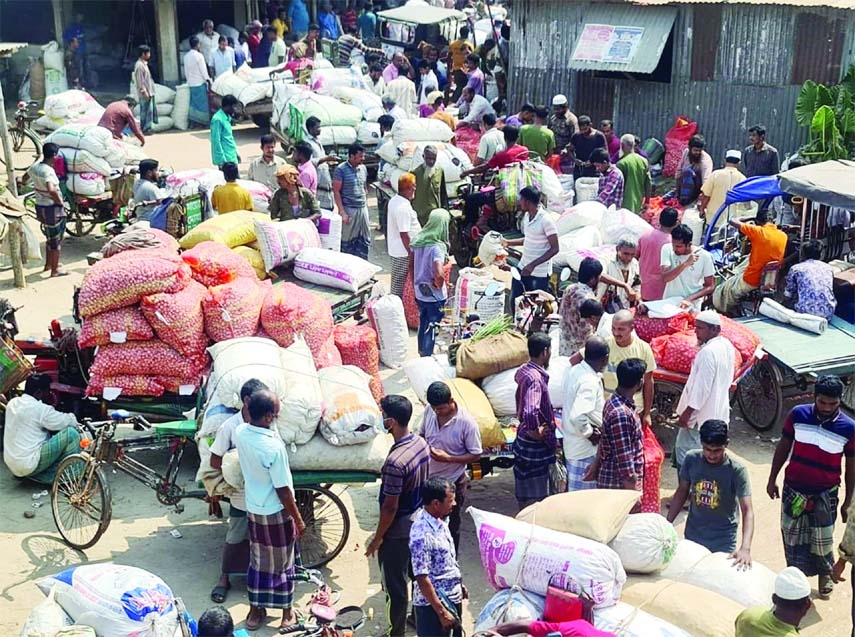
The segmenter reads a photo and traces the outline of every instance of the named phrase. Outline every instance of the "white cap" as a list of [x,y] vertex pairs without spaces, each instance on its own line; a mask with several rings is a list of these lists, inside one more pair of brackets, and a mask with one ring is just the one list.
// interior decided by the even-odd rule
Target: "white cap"
[[807,578],[802,571],[795,567],[787,567],[780,572],[775,579],[774,590],[775,595],[781,599],[793,601],[803,599],[811,595],[811,587]]
[[567,105],[568,101],[566,96],[561,94],[557,94],[559,95],[554,96],[552,100],[552,106],[560,106]]
[[699,321],[712,326],[720,326],[721,324],[720,315],[714,310],[705,310],[700,312],[696,315],[695,320],[697,322]]
[[730,161],[739,162],[741,161],[742,155],[739,150],[732,149],[726,151],[725,156],[726,161]]

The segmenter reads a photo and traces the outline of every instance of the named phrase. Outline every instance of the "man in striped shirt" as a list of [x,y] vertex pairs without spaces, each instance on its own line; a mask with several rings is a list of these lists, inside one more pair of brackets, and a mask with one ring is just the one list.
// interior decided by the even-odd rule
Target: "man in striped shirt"
[[[855,484],[855,421],[840,411],[843,383],[838,376],[827,375],[819,378],[814,387],[815,399],[813,405],[799,405],[792,409],[784,422],[782,436],[775,450],[767,487],[769,498],[782,498],[782,535],[787,566],[797,566],[806,576],[819,575],[819,597],[828,599],[833,589],[832,570],[835,562],[833,533],[836,520],[842,459],[846,458],[844,495],[840,509],[841,518],[845,524]],[[777,475],[787,462],[782,492],[777,487]]]
[[398,395],[386,395],[381,401],[384,427],[394,437],[394,443],[381,470],[380,516],[374,536],[368,545],[365,555],[370,556],[377,552],[384,587],[387,597],[388,619],[390,626],[388,634],[392,637],[403,637],[405,633],[409,591],[409,534],[415,512],[421,507],[421,487],[428,477],[430,457],[428,443],[421,437],[410,433],[408,427],[412,412],[412,406],[408,398]]

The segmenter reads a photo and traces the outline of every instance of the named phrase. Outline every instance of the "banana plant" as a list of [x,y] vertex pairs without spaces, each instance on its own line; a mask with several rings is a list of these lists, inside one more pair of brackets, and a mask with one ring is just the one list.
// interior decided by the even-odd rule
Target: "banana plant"
[[798,153],[810,162],[852,158],[855,153],[855,65],[849,67],[839,85],[828,86],[809,80],[804,83],[796,102],[795,117],[798,123],[809,130],[809,140]]

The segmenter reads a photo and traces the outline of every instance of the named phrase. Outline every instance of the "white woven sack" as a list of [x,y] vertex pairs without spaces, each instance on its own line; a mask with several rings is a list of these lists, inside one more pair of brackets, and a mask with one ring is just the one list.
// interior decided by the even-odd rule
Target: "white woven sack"
[[173,103],[177,92],[173,89],[163,85],[155,83],[155,103]]
[[157,123],[152,123],[151,128],[151,132],[155,133],[159,133],[164,132],[173,128],[174,124],[174,120],[170,117],[166,115],[159,115]]
[[93,109],[100,107],[96,100],[88,93],[81,90],[73,89],[45,97],[44,112],[49,118],[56,119],[72,118],[88,112]]
[[[563,382],[565,371],[570,368],[569,356],[559,356],[556,354],[550,358],[550,363],[547,371],[549,375],[548,389],[551,402],[554,408],[563,408],[564,400]],[[558,353],[558,346],[555,344],[552,351]]]
[[630,514],[618,534],[609,544],[619,556],[625,570],[629,573],[654,573],[662,570],[673,559],[679,539],[672,523],[657,513]]
[[328,210],[321,209],[321,218],[319,218],[317,227],[320,240],[320,244],[322,248],[338,252],[341,248],[341,242],[343,223],[341,216],[338,213]]
[[275,222],[256,219],[254,223],[257,242],[265,265],[265,269],[269,272],[278,266],[295,260],[302,249],[320,247],[320,237],[314,223],[307,219],[292,219],[279,222]]
[[498,625],[511,622],[524,622],[528,623],[539,620],[543,616],[545,605],[545,598],[519,589],[506,589],[496,593],[481,610],[476,621],[474,631],[476,633],[489,630]]
[[357,132],[355,128],[351,126],[323,126],[317,140],[323,147],[332,146],[347,146],[356,142],[357,138]]
[[336,446],[329,443],[319,432],[307,443],[288,450],[289,465],[292,471],[363,471],[379,475],[392,444],[392,437],[386,434],[374,436],[369,442],[356,446]]
[[189,127],[189,111],[190,97],[189,86],[186,84],[182,84],[176,87],[176,92],[172,114],[174,127],[179,130],[187,130]]
[[[457,182],[461,180],[463,172],[472,168],[472,162],[464,150],[450,144],[434,145],[437,149],[437,161],[436,165],[442,168],[447,182]],[[424,147],[431,144],[419,142],[416,146],[408,145],[404,155],[397,160],[396,166],[401,169],[410,172],[424,164],[423,152]],[[400,156],[402,149],[398,148],[397,152]]]
[[329,443],[336,446],[356,445],[368,442],[379,434],[383,433],[381,413],[371,393],[369,384],[371,377],[358,367],[347,365],[322,368],[318,373],[321,389],[324,399],[323,414],[320,426],[320,432]]
[[223,457],[221,470],[225,481],[229,486],[240,491],[244,490],[244,480],[241,468],[237,448],[229,450]]
[[54,143],[61,147],[67,147],[85,150],[98,157],[105,157],[110,149],[110,144],[113,139],[111,132],[104,127],[75,124],[68,124],[51,133],[44,141]]
[[276,342],[270,339],[255,337],[244,337],[218,342],[207,349],[213,361],[211,372],[207,385],[207,392],[210,402],[217,398],[223,405],[236,409],[241,409],[240,389],[246,381],[255,378],[263,382],[281,399],[285,394],[285,385],[279,346]]
[[374,146],[379,143],[381,136],[380,125],[375,122],[365,121],[360,123],[356,130],[357,134],[357,142],[366,146]]
[[67,171],[73,173],[95,173],[107,177],[111,174],[111,166],[103,158],[97,157],[87,151],[74,149],[65,147],[60,149],[60,153],[65,161]]
[[558,240],[559,244],[559,252],[553,259],[553,265],[557,267],[564,267],[569,265],[571,255],[579,251],[600,246],[603,243],[600,231],[596,226],[584,226],[573,230],[565,234],[559,236]]
[[[406,360],[408,349],[409,333],[402,301],[397,295],[383,293],[368,300],[366,307],[366,312],[373,328],[377,332],[380,360],[385,366],[395,369],[400,368]],[[376,284],[375,289],[380,285]]]
[[501,417],[512,416],[516,414],[516,396],[517,384],[514,377],[519,368],[518,367],[485,377],[481,382],[481,387],[490,402],[496,416]]
[[453,377],[447,373],[447,369],[454,369],[449,367],[444,368],[433,356],[417,358],[408,360],[404,365],[404,372],[412,388],[416,395],[423,404],[427,404],[426,395],[427,389],[433,382],[446,380]]
[[700,637],[691,635],[683,630],[638,608],[619,601],[616,605],[606,608],[594,608],[594,626],[601,630],[618,634],[622,637]]
[[395,145],[405,142],[417,141],[434,142],[449,142],[455,133],[444,123],[436,119],[426,118],[415,119],[399,120],[393,125],[392,132],[393,141]]
[[322,413],[323,398],[317,371],[311,351],[301,335],[297,335],[293,344],[287,348],[283,348],[280,355],[282,364],[285,386],[284,400],[280,400],[280,412],[276,424],[282,440],[287,444],[304,444],[310,440],[316,432]]
[[481,562],[488,582],[497,590],[516,586],[539,595],[545,595],[550,582],[578,593],[581,585],[592,598],[596,607],[612,606],[619,600],[621,589],[627,577],[616,553],[607,546],[589,539],[536,526],[505,516],[469,507],[468,511],[473,518],[480,547]]
[[294,262],[294,274],[296,278],[308,282],[353,292],[357,292],[362,285],[371,280],[382,268],[354,255],[320,248],[305,248],[298,255]]
[[227,38],[232,38],[236,46],[238,46],[238,41],[240,33],[235,27],[228,25],[223,23],[216,26],[215,30],[218,34]]
[[69,173],[67,182],[69,191],[75,194],[86,196],[96,196],[102,194],[107,191],[104,176],[96,173]]
[[606,207],[598,201],[582,201],[569,209],[558,218],[557,225],[559,236],[565,234],[582,227],[589,226],[599,227],[603,216],[606,211]]
[[[304,120],[311,116],[318,117],[322,127],[335,125],[356,127],[362,119],[362,111],[355,106],[344,104],[335,98],[306,91],[302,91],[291,99],[289,103],[302,112]],[[286,130],[288,125],[287,109],[283,113],[283,122]]]
[[45,69],[58,70],[64,70],[65,68],[63,51],[57,41],[52,41],[47,44],[42,46],[44,65]]
[[637,244],[639,238],[653,229],[650,224],[638,215],[627,209],[616,209],[611,205],[604,213],[601,219],[599,228],[603,239],[603,243],[616,244],[623,239],[629,240]]

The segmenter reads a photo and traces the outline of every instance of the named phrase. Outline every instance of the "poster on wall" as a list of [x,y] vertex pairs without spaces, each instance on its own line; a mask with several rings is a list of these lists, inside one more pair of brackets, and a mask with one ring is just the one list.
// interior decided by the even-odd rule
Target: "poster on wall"
[[572,59],[576,61],[588,61],[618,63],[628,63],[632,61],[636,53],[644,32],[644,28],[638,27],[605,25],[599,24],[586,24],[576,46]]

